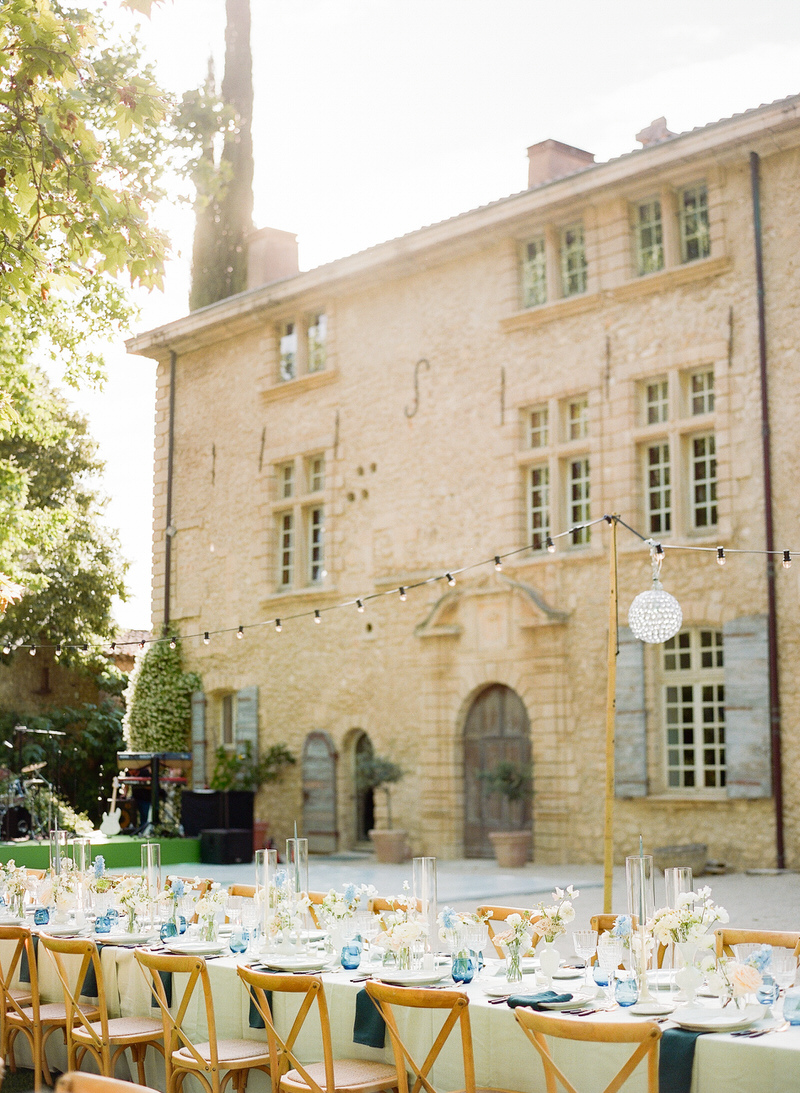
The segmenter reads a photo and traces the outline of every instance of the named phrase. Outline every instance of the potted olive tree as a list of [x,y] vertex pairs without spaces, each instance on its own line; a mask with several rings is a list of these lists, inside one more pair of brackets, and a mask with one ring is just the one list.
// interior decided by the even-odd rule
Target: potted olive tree
[[[478,772],[478,777],[484,784],[488,795],[499,794],[510,803],[522,801],[531,793],[531,779],[532,769],[530,764],[521,764],[507,760],[498,762],[492,769]],[[522,830],[509,830],[489,832],[489,838],[492,844],[498,865],[503,868],[518,868],[525,865],[530,855],[531,829]]]
[[378,862],[397,864],[407,860],[410,856],[406,830],[393,829],[391,802],[391,785],[399,782],[405,773],[400,766],[389,759],[373,755],[359,755],[356,762],[356,788],[361,792],[380,789],[384,792],[386,800],[387,829],[371,829],[368,834],[373,845]]

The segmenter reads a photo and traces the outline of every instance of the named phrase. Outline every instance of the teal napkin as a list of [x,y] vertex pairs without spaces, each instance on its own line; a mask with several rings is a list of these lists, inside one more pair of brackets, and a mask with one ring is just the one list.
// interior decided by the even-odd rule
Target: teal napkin
[[660,1043],[659,1068],[658,1076],[659,1084],[659,1093],[690,1093],[694,1055],[697,1037],[704,1033],[677,1028],[664,1030]]
[[[20,960],[19,971],[19,981],[22,983],[31,983],[27,948],[23,948]],[[34,956],[38,957],[38,949],[39,939],[38,934],[33,934],[32,937]]]
[[[160,970],[158,973],[164,988],[167,1005],[170,1008],[172,1004],[173,980],[173,972]],[[151,991],[151,1008],[158,1008],[158,1001]]]
[[552,990],[548,990],[531,995],[516,995],[510,996],[507,1000],[507,1004],[511,1009],[520,1006],[528,1007],[534,1010],[541,1011],[543,1008],[542,1003],[566,1003],[572,1000],[574,994],[568,993],[558,993]]
[[355,1014],[353,1034],[353,1042],[366,1046],[378,1048],[383,1048],[385,1044],[386,1025],[379,1010],[365,988],[361,988],[356,997]]
[[[265,1022],[252,997],[248,991],[249,1001],[249,1027],[256,1029],[265,1029]],[[267,1002],[271,1011],[272,1007],[272,992],[267,990],[266,994]]]

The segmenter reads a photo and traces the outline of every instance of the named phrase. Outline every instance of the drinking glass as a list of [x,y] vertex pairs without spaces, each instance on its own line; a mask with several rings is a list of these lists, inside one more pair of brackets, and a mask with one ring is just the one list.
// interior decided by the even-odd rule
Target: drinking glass
[[[793,986],[797,970],[797,962],[792,950],[781,947],[772,947],[771,974],[781,990],[785,993]],[[784,1015],[788,1021],[788,1016]]]
[[454,982],[459,983],[470,983],[474,977],[478,964],[478,954],[473,950],[462,950],[457,951],[452,957],[451,972]]
[[354,936],[346,939],[341,950],[341,965],[344,970],[354,970],[358,968],[361,961],[363,946],[360,940]]
[[592,930],[573,931],[573,945],[577,956],[584,960],[585,974],[585,984],[590,986],[591,962],[591,958],[595,954],[597,947],[598,936],[596,932]]
[[174,920],[169,920],[162,925],[160,931],[160,939],[165,942],[174,937],[178,936],[179,928]]
[[688,867],[674,867],[665,869],[664,874],[666,906],[673,909],[677,907],[678,896],[692,891],[693,880],[692,869]]
[[235,925],[230,936],[229,947],[232,954],[237,955],[243,954],[247,949],[249,942],[249,933],[240,925]]
[[608,984],[605,989],[609,1005],[613,1004],[614,975],[622,959],[623,947],[621,940],[604,933],[598,939],[597,951],[598,963],[608,976]]
[[242,919],[243,897],[229,897],[227,901],[227,907],[226,912],[229,923],[236,925],[242,924]]
[[413,895],[421,920],[427,926],[427,935],[425,939],[425,951],[435,953],[438,949],[437,896],[437,863],[435,857],[416,857],[412,863]]
[[634,1005],[638,999],[639,994],[637,981],[635,975],[627,972],[623,973],[618,972],[614,984],[614,996],[618,1004],[622,1007],[628,1007]]

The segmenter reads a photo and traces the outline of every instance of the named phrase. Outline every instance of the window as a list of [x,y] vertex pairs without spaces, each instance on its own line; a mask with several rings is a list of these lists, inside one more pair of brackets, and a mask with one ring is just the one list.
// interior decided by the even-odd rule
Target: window
[[326,353],[327,319],[325,313],[319,313],[311,317],[307,330],[308,346],[308,372],[313,373],[325,369]]
[[[569,461],[568,505],[568,517],[571,525],[582,524],[590,521],[590,477],[589,458],[585,457]],[[586,527],[575,529],[572,534],[572,545],[588,544],[590,540],[590,529]]]
[[279,592],[321,583],[326,577],[324,562],[324,507],[320,496],[325,491],[325,453],[309,454],[275,465],[276,492],[272,507],[275,539],[274,569],[276,586]]
[[645,384],[645,420],[648,425],[667,422],[669,410],[668,397],[668,381],[664,379],[659,379]]
[[234,694],[223,695],[221,706],[221,743],[226,746],[233,745],[235,741],[234,718]]
[[529,426],[529,446],[532,448],[540,448],[547,447],[548,443],[548,407],[540,407],[530,411]]
[[653,200],[636,205],[634,230],[635,234],[635,245],[638,275],[641,276],[664,269],[664,249],[663,245],[661,204],[659,200]]
[[717,525],[717,472],[715,450],[715,434],[690,437],[691,511],[692,523],[694,530],[711,529]]
[[279,356],[278,382],[292,381],[304,375],[325,371],[327,364],[328,318],[325,312],[316,312],[304,318],[287,320],[278,326]]
[[545,238],[540,237],[525,244],[522,268],[522,290],[524,307],[530,307],[544,304],[547,299]]
[[680,192],[679,197],[679,219],[682,262],[688,262],[708,257],[710,253],[710,243],[707,189],[705,183],[699,183]]
[[704,369],[704,370],[692,373],[690,377],[690,408],[692,416],[714,412],[714,374],[713,369]]
[[663,714],[666,733],[666,776],[668,789],[722,789],[726,783],[723,634],[714,630],[693,630],[682,632],[664,644],[662,675]]
[[308,579],[311,584],[320,583],[324,577],[323,560],[324,511],[322,506],[315,506],[308,511]]
[[670,458],[669,445],[666,441],[648,446],[646,450],[646,490],[648,530],[650,534],[662,534],[670,531],[672,510],[670,472]]
[[285,322],[280,329],[280,381],[288,381],[297,377],[297,336],[295,324],[291,322]]
[[550,531],[549,502],[549,469],[547,465],[529,468],[529,489],[528,493],[529,507],[529,541],[534,551],[539,551],[545,548]]
[[589,408],[587,396],[567,402],[567,424],[566,432],[568,440],[585,439],[588,435]]
[[292,512],[285,512],[278,515],[279,539],[279,583],[282,588],[291,587],[293,582],[294,564],[294,516]]
[[325,479],[325,461],[323,455],[313,457],[308,460],[308,490],[312,493],[320,492],[324,489]]
[[562,296],[567,297],[584,293],[587,287],[587,265],[585,249],[584,232],[582,224],[575,224],[562,229],[560,233],[560,252],[562,291]]

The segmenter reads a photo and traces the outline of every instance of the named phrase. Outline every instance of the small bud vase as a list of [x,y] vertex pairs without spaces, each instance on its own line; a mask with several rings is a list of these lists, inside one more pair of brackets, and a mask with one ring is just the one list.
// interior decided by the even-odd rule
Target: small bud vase
[[506,979],[509,984],[516,984],[521,983],[523,978],[521,962],[522,952],[522,943],[519,941],[508,943],[506,947]]
[[548,981],[548,986],[551,987],[553,977],[560,967],[561,957],[559,952],[552,943],[546,942],[538,951],[541,971]]

